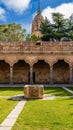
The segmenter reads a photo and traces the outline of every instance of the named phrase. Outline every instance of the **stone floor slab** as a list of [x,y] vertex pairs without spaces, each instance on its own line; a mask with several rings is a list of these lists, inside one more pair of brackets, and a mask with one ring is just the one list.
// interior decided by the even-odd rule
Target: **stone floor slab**
[[6,127],[12,127],[13,125],[16,121],[16,119],[11,119],[13,118],[9,119],[11,118],[6,118],[2,124],[1,123],[1,127],[5,126]]
[[23,100],[19,102],[13,110],[2,123],[1,125],[0,123],[0,130],[11,130],[12,127],[16,121],[16,120],[18,117],[24,106],[26,102],[26,100]]
[[0,130],[11,130],[11,127],[0,127]]

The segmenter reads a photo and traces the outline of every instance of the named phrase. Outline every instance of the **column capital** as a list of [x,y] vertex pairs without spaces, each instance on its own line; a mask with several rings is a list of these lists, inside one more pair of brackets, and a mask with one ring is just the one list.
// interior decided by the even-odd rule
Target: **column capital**
[[13,68],[13,65],[10,65],[10,68]]
[[32,65],[31,63],[30,68],[33,68],[33,64]]
[[53,68],[53,64],[50,64],[50,68]]
[[69,64],[69,67],[72,68],[73,66],[72,64]]

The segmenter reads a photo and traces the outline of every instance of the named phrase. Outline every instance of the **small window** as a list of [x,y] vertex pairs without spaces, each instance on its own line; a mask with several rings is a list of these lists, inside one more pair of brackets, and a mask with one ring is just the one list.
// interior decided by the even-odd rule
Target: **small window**
[[37,42],[36,45],[41,45],[41,42]]

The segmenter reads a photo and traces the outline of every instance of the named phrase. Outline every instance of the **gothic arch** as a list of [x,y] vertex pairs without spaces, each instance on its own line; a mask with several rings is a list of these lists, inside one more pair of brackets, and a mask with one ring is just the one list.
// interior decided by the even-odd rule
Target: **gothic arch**
[[14,83],[29,83],[29,75],[30,69],[30,65],[23,60],[17,60],[19,61],[15,63],[13,67],[13,72],[14,76],[13,77]]
[[67,62],[65,63],[70,64],[70,60],[66,58],[62,57],[58,57],[53,60],[53,65],[59,61],[57,60],[64,60],[64,62]]
[[9,84],[10,80],[10,65],[8,63],[7,64],[5,60],[0,60],[0,83],[4,83],[2,84],[6,83]]
[[53,79],[54,83],[63,83],[63,84],[65,83],[69,83],[69,77],[70,79],[69,75],[70,77],[70,71],[69,64],[63,59],[64,60],[60,59],[53,65]]
[[44,61],[46,60],[37,60],[37,61],[33,66],[33,71],[35,76],[34,81],[36,83],[47,83],[47,85],[50,81],[50,65],[49,64]]

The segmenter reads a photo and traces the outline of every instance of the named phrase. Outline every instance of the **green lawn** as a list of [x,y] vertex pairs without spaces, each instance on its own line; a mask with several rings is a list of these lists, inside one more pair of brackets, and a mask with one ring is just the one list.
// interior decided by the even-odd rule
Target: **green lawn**
[[38,100],[28,101],[24,107],[24,108],[15,124],[12,130],[73,130],[73,100],[69,98],[63,98],[65,99],[58,98],[60,99],[50,100]]
[[4,87],[6,88],[0,87],[0,96],[11,96],[20,94],[24,94],[23,89],[22,87],[12,87],[14,88],[10,87]]
[[18,102],[19,101],[14,101],[0,98],[0,123],[2,123],[2,122],[7,116],[10,112],[11,110],[12,112],[12,110]]
[[44,89],[44,94],[51,94],[57,96],[71,96],[72,94],[64,90],[63,88],[59,87],[57,87],[53,88],[55,87],[49,87]]
[[[25,88],[21,87],[12,87],[14,88],[10,87],[5,87],[7,88],[0,88],[0,96],[11,96],[20,94],[24,94],[23,89]],[[72,95],[68,92],[67,92],[63,89],[59,87],[59,88],[54,87],[56,88],[49,87],[44,89],[44,94],[50,94],[58,96],[67,96]]]
[[[13,126],[13,130],[73,130],[73,124],[72,126],[73,118],[73,100],[69,98],[58,98],[60,99],[50,100],[44,100],[46,101],[40,100],[36,100],[28,101],[25,106],[18,119],[14,127]],[[3,121],[15,106],[18,102],[19,101],[13,101],[5,99],[0,98],[0,124]],[[19,87],[20,88],[14,87],[16,88],[0,88],[0,96],[12,96],[14,95],[23,94],[23,88]],[[57,96],[71,96],[73,95],[61,88],[53,88],[49,87],[44,89],[44,94],[51,94]]]
[[73,90],[73,87],[67,87],[68,89]]
[[[50,100],[36,100],[28,101],[24,107],[21,113],[14,126],[12,130],[73,130],[73,99],[71,98],[56,98],[58,99]],[[73,95],[69,93],[61,88],[45,88],[45,89],[44,93],[49,94],[55,95],[58,96],[71,96]]]

